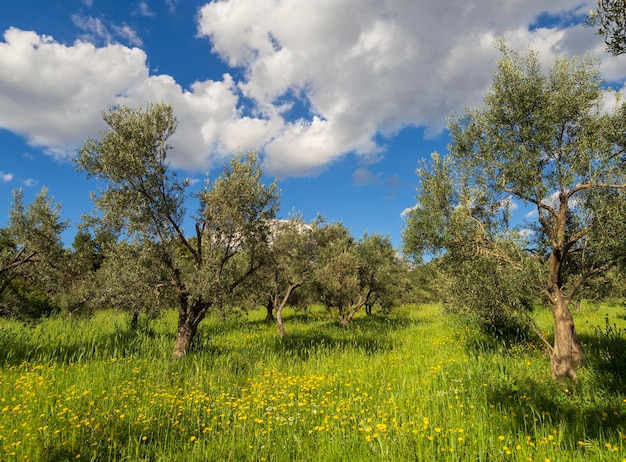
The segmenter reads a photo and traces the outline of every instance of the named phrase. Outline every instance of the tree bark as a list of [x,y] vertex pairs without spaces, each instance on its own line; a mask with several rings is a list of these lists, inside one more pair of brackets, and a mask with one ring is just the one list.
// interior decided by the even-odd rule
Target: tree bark
[[194,322],[189,317],[182,322],[179,322],[174,348],[172,356],[172,360],[176,360],[185,356],[189,351],[192,341],[196,334],[197,328]]
[[554,346],[551,357],[551,367],[552,377],[556,380],[565,378],[576,379],[576,374],[575,368],[582,362],[583,356],[582,348],[575,330],[573,318],[567,305],[567,301],[560,295],[553,304],[553,311],[555,331],[554,336]]
[[361,308],[367,304],[369,297],[369,292],[366,296],[360,294],[358,302],[351,306],[348,313],[344,318],[343,313],[343,309],[342,311],[341,324],[345,326],[349,324],[353,319],[355,315]]
[[206,311],[207,305],[197,301],[190,306],[187,292],[182,292],[179,297],[180,305],[178,309],[178,323],[177,334],[171,359],[174,361],[186,356],[189,351],[192,341],[196,334],[198,325],[204,317]]
[[276,322],[279,333],[281,337],[285,335],[285,329],[282,314],[282,307],[276,309]]
[[275,306],[276,318],[276,322],[280,337],[284,336],[285,332],[284,324],[282,314],[283,310],[290,298],[292,294],[297,288],[301,286],[303,282],[301,281],[294,283],[290,283],[285,292],[283,299],[278,303],[276,299],[273,299],[272,305]]
[[363,305],[364,304],[359,304],[351,308],[348,314],[343,320],[342,318],[342,325],[348,325],[353,319],[355,315],[360,309]]

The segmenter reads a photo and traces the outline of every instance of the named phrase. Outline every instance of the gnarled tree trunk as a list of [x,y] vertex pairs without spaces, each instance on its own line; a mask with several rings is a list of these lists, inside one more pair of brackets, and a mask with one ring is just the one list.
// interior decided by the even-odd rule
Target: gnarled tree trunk
[[192,341],[195,336],[197,329],[196,325],[192,322],[185,322],[181,323],[179,322],[174,348],[172,356],[172,360],[176,360],[186,356],[190,348]]
[[560,295],[552,307],[554,319],[554,347],[550,359],[552,376],[556,380],[566,378],[574,379],[576,376],[575,368],[582,362],[583,356],[582,348],[575,330],[574,321],[566,301]]
[[184,294],[180,296],[180,301],[177,333],[175,341],[174,348],[171,359],[176,360],[185,356],[189,351],[192,342],[197,332],[198,326],[206,314],[209,305],[198,300],[193,303],[189,306],[188,297]]

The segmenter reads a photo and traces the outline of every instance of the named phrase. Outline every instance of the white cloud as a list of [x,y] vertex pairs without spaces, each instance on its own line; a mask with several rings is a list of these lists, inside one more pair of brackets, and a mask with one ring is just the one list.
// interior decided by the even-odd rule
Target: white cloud
[[149,76],[145,54],[141,49],[114,45],[98,48],[89,43],[79,41],[70,46],[57,43],[50,37],[13,28],[5,32],[5,41],[0,43],[0,120],[0,126],[25,136],[31,145],[46,148],[49,154],[60,156],[71,156],[87,136],[96,136],[103,127],[100,111],[117,104],[142,105],[149,101],[165,101],[172,104],[180,125],[171,142],[174,147],[171,160],[175,166],[203,170],[237,150],[245,151],[255,149],[266,144],[282,125],[281,119],[243,117],[240,112],[237,86],[227,73],[218,81],[195,82],[189,90],[183,90],[172,77],[165,75]]
[[59,44],[50,37],[12,28],[4,33],[4,42],[0,42],[0,126],[26,137],[31,145],[46,148],[49,153],[60,156],[71,154],[87,135],[96,135],[102,127],[100,111],[116,102],[120,95],[147,80],[146,54],[138,48],[129,49],[120,45],[110,45],[100,48],[86,42],[77,42],[70,46]]
[[83,37],[85,40],[90,41],[100,40],[111,43],[112,37],[104,23],[100,19],[89,16],[85,16],[78,14],[72,15],[72,21],[78,28],[84,32]]
[[242,117],[238,108],[238,98],[232,76],[225,74],[220,81],[207,81],[194,83],[190,91],[184,90],[169,76],[163,75],[150,77],[127,91],[125,96],[117,99],[119,103],[131,106],[141,105],[148,101],[166,101],[171,104],[179,122],[177,130],[169,143],[175,148],[172,152],[172,161],[175,166],[198,170],[204,170],[234,152],[253,150],[265,144],[275,130],[274,121],[247,117]]
[[406,218],[412,211],[417,209],[420,208],[420,204],[415,204],[414,206],[405,208],[401,213],[400,215],[402,218]]
[[[178,133],[172,138],[174,166],[203,170],[236,150],[263,149],[265,166],[272,174],[305,175],[320,171],[345,154],[353,153],[365,160],[377,160],[384,152],[377,135],[390,136],[407,126],[424,126],[429,137],[442,131],[447,114],[480,104],[491,79],[493,63],[498,56],[493,41],[502,34],[512,47],[537,49],[548,64],[556,53],[573,54],[590,50],[603,54],[602,68],[613,81],[621,82],[626,74],[626,58],[613,58],[604,54],[602,39],[583,27],[528,29],[541,12],[579,14],[593,6],[593,0],[573,6],[570,0],[529,0],[522,2],[487,0],[481,2],[396,0],[384,2],[373,0],[320,0],[308,3],[295,0],[224,0],[206,4],[198,14],[198,34],[209,39],[214,51],[238,70],[214,80],[200,80],[185,90],[169,75],[150,75],[146,55],[142,49],[113,44],[115,38],[136,46],[142,41],[128,25],[112,26],[90,16],[74,16],[75,23],[85,32],[84,38],[101,46],[81,40],[69,45],[56,42],[54,38],[13,28],[6,31],[0,50],[0,127],[25,136],[30,143],[58,156],[71,155],[87,136],[95,136],[102,127],[100,111],[119,103],[136,105],[161,100],[172,104],[179,121]],[[139,2],[139,12],[150,13],[147,2]],[[167,1],[172,12],[177,1]]]
[[541,12],[572,15],[587,11],[586,5],[575,7],[567,0],[511,2],[496,0],[480,2],[449,1],[445,2],[409,1],[380,2],[369,0],[301,2],[297,0],[228,0],[206,4],[200,11],[199,32],[210,39],[215,52],[231,65],[244,68],[246,79],[238,84],[243,93],[254,101],[262,112],[282,114],[285,95],[299,94],[310,107],[311,115],[284,125],[267,146],[267,166],[280,172],[298,174],[321,168],[349,151],[369,157],[379,155],[381,148],[374,140],[377,134],[389,135],[409,125],[425,126],[427,135],[434,136],[443,129],[445,117],[452,111],[479,104],[491,80],[491,71],[497,52],[494,47],[495,38],[502,34],[513,47],[522,48],[527,45],[539,51],[548,63],[556,53],[587,50],[601,41],[587,28],[555,29],[538,28],[529,32],[529,26]]
[[112,27],[114,31],[116,36],[120,37],[123,41],[133,46],[142,46],[143,42],[135,30],[125,23],[120,26],[114,25]]
[[11,182],[13,180],[14,176],[12,173],[6,173],[2,171],[0,171],[0,182],[5,183]]
[[33,187],[37,185],[38,183],[38,181],[32,178],[28,178],[24,180],[22,182],[25,187]]

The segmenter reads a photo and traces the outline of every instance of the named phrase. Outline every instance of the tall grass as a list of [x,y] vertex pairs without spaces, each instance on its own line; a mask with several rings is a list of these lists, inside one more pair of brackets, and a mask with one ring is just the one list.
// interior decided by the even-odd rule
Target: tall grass
[[[324,461],[505,460],[520,461],[623,460],[626,455],[626,392],[621,385],[626,372],[613,366],[622,362],[626,344],[624,309],[584,307],[575,319],[590,357],[577,382],[556,384],[550,379],[548,361],[539,344],[500,345],[442,315],[438,305],[397,308],[388,316],[359,317],[348,327],[341,327],[320,308],[305,315],[288,312],[286,337],[278,338],[274,325],[264,323],[261,312],[225,321],[212,317],[203,324],[191,353],[180,362],[169,362],[176,320],[173,312],[143,325],[138,331],[130,331],[125,314],[104,311],[91,319],[52,318],[34,326],[4,320],[0,324],[0,460],[60,461],[64,460],[201,461],[243,460],[258,461]],[[538,321],[548,332],[550,313],[538,312]]]

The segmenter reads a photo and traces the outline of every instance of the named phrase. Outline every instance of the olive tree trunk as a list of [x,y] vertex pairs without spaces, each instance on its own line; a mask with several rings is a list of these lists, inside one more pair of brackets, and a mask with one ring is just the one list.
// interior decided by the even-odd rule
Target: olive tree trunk
[[189,305],[187,297],[184,295],[180,297],[180,301],[177,332],[173,351],[171,359],[176,360],[186,356],[190,349],[193,340],[197,332],[198,326],[205,316],[208,308],[208,304],[197,301]]
[[191,344],[196,333],[197,329],[196,325],[192,322],[184,322],[181,324],[180,322],[177,330],[177,334],[172,355],[172,360],[176,360],[181,358],[185,356],[189,351]]
[[556,380],[566,378],[574,379],[576,376],[575,368],[582,362],[583,356],[582,348],[575,330],[574,321],[566,300],[561,296],[553,303],[554,331],[554,345],[550,360],[552,377]]
[[281,337],[285,335],[285,330],[283,318],[282,314],[284,309],[288,302],[292,294],[296,289],[302,285],[302,281],[298,282],[289,284],[282,299],[278,304],[275,299],[273,303],[272,303],[275,307],[276,318],[276,322],[279,334]]

